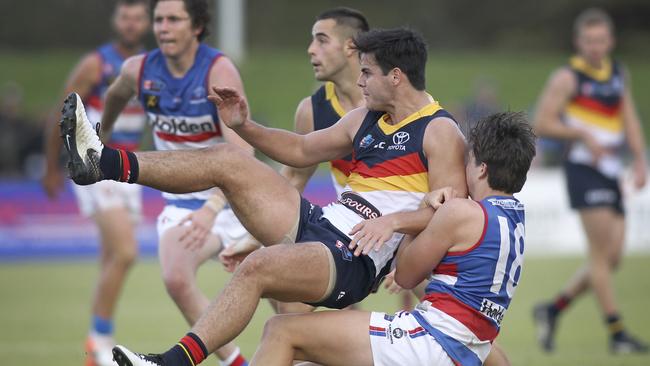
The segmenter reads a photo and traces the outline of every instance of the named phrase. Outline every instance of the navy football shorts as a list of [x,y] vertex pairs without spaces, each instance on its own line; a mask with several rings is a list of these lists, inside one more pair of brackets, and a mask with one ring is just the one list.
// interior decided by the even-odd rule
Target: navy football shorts
[[565,162],[564,166],[571,207],[578,210],[593,207],[610,207],[620,214],[624,214],[621,192],[618,181],[607,177],[591,166],[569,162]]
[[382,270],[379,276],[375,276],[375,264],[366,254],[355,257],[348,247],[350,239],[329,222],[326,218],[322,218],[322,211],[321,207],[314,205],[302,197],[300,212],[300,218],[296,241],[298,245],[302,242],[321,242],[329,249],[333,257],[336,269],[336,281],[330,296],[318,303],[309,303],[309,305],[340,309],[363,300],[386,274],[390,268],[390,261]]

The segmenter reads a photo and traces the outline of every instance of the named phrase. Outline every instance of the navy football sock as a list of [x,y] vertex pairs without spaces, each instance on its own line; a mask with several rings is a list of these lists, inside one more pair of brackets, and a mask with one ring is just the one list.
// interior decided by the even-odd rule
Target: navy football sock
[[134,183],[137,182],[139,171],[139,167],[137,159],[134,153],[125,150],[115,149],[105,146],[104,147],[101,154],[100,163],[100,168],[105,179],[115,180],[122,182]]

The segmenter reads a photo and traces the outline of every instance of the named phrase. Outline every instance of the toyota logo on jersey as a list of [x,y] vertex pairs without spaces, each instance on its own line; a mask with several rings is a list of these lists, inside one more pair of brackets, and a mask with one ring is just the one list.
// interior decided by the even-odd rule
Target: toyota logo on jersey
[[408,132],[400,131],[393,135],[393,143],[397,145],[401,145],[407,142],[410,138],[410,136]]

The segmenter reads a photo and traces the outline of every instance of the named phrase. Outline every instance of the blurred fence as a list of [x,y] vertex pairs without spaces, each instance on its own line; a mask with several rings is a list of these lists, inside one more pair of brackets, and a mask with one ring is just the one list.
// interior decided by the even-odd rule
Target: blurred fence
[[[74,197],[69,187],[57,201],[48,201],[37,182],[21,181],[0,181],[0,261],[8,261],[42,259],[66,259],[94,256],[98,250],[97,230],[90,220],[79,216]],[[516,196],[526,205],[526,245],[528,255],[563,255],[584,253],[586,247],[585,238],[577,215],[569,209],[562,173],[559,169],[538,169],[531,171],[523,191]],[[650,220],[650,188],[637,193],[629,193],[626,198],[628,225],[626,250],[631,253],[650,252],[650,230],[647,225]],[[164,204],[158,192],[151,189],[144,189],[144,218],[138,229],[138,238],[141,255],[151,256],[157,253],[157,241],[155,221]],[[308,185],[305,196],[315,203],[322,205],[332,201],[335,197],[329,176],[321,171]]]

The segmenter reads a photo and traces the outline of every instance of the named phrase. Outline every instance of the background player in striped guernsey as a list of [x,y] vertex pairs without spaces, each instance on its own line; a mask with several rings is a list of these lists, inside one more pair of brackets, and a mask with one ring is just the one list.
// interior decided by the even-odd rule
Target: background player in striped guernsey
[[[354,151],[355,165],[342,199],[320,208],[301,198],[297,190],[272,169],[228,144],[222,144],[209,149],[136,153],[115,150],[101,145],[95,134],[83,121],[85,117],[73,94],[66,101],[61,125],[63,135],[73,142],[69,150],[71,174],[77,184],[89,184],[100,179],[121,179],[126,168],[117,154],[126,155],[132,173],[129,181],[176,193],[205,189],[215,185],[221,188],[247,229],[263,243],[271,246],[254,252],[243,261],[224,290],[194,326],[191,332],[167,352],[158,356],[137,355],[123,347],[113,348],[116,359],[120,363],[183,365],[201,362],[207,351],[215,349],[240,333],[249,321],[261,297],[271,297],[283,301],[302,301],[320,306],[342,308],[365,298],[380,278],[388,272],[392,258],[404,233],[416,233],[425,228],[433,213],[431,208],[417,209],[425,194],[432,189],[451,186],[465,195],[464,138],[452,118],[425,90],[426,43],[418,33],[408,29],[372,30],[359,35],[354,42],[360,54],[362,72],[358,80],[367,105],[347,114],[330,128],[305,135],[260,126],[249,119],[246,101],[233,88],[216,88],[210,99],[217,103],[222,121],[269,156],[287,165],[303,167],[341,157]],[[379,250],[355,258],[347,248],[350,229],[365,218],[402,211],[405,225]]]
[[458,198],[450,187],[429,193],[424,200],[436,210],[433,217],[425,229],[411,241],[402,244],[397,255],[395,280],[404,288],[412,288],[434,273],[421,303],[411,312],[400,311],[393,316],[385,313],[356,311],[325,312],[275,316],[267,322],[261,344],[252,361],[252,365],[288,365],[294,359],[303,359],[329,365],[459,365],[470,366],[483,364],[500,329],[501,323],[521,277],[524,249],[524,206],[512,195],[521,190],[535,152],[535,137],[523,113],[506,112],[492,115],[480,121],[470,133],[466,167],[467,184],[472,199]]
[[623,199],[619,185],[623,170],[623,152],[625,145],[631,150],[633,161],[634,188],[641,189],[646,183],[647,168],[645,142],[631,92],[629,74],[620,62],[611,59],[610,54],[614,45],[613,22],[603,10],[588,8],[577,17],[574,27],[574,41],[577,53],[568,64],[552,74],[539,100],[535,122],[540,135],[564,140],[569,143],[565,164],[565,170],[571,207],[578,210],[588,242],[589,258],[586,264],[576,272],[554,300],[538,305],[534,311],[540,344],[545,351],[554,350],[554,335],[558,317],[575,298],[585,293],[589,288],[593,289],[610,333],[611,352],[648,352],[648,345],[631,336],[624,328],[615,298],[611,274],[618,267],[623,250],[625,226]]
[[[334,8],[320,14],[312,29],[312,41],[307,49],[316,80],[325,83],[311,96],[303,99],[296,110],[295,131],[302,134],[330,127],[348,112],[364,105],[363,95],[360,88],[355,84],[360,72],[359,56],[353,45],[353,40],[358,34],[369,30],[368,22],[360,12],[347,8]],[[352,155],[330,161],[331,176],[338,197],[340,197],[349,176],[352,163]],[[317,166],[304,168],[287,167],[282,171],[301,192]]]
[[[159,48],[127,60],[118,78],[107,93],[106,108],[102,121],[102,136],[109,136],[116,115],[122,110],[126,101],[137,95],[153,128],[154,142],[157,150],[197,149],[212,146],[228,141],[240,147],[251,156],[254,150],[236,134],[221,125],[216,106],[207,99],[209,86],[231,87],[243,94],[243,85],[239,74],[233,63],[219,51],[201,43],[208,33],[209,23],[208,4],[206,0],[163,0],[151,2],[154,35]],[[186,194],[162,193],[167,204],[158,218],[159,253],[163,280],[169,294],[189,324],[194,324],[209,302],[196,283],[196,274],[199,266],[218,254],[221,249],[240,240],[252,240],[231,209],[222,209],[226,202],[219,190],[212,189]],[[238,366],[246,363],[236,346],[228,344],[215,352],[223,364]]]
[[[101,246],[98,277],[92,301],[92,321],[86,344],[86,366],[113,364],[110,350],[113,346],[113,317],[118,299],[128,271],[137,256],[137,244],[135,236],[135,225],[141,214],[141,187],[115,182],[104,182],[92,186],[84,187],[73,185],[81,213],[92,218],[99,229]],[[103,112],[105,92],[117,76],[124,60],[129,57],[144,51],[142,43],[149,27],[148,3],[144,0],[117,0],[111,21],[115,39],[101,46],[81,59],[68,78],[65,87],[65,95],[72,91],[77,91],[88,105],[88,114],[92,121],[99,121]],[[109,140],[110,146],[133,150],[137,150],[145,123],[144,112],[134,98],[119,116]],[[46,126],[48,133],[45,143],[46,161],[46,171],[42,184],[49,198],[54,199],[64,186],[60,165],[61,140],[57,128],[58,113],[53,113]]]

